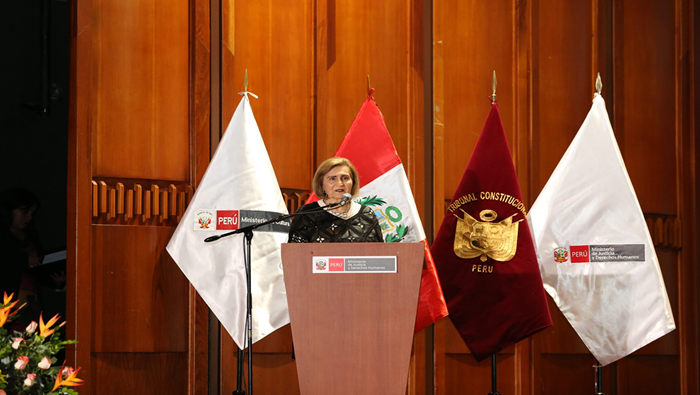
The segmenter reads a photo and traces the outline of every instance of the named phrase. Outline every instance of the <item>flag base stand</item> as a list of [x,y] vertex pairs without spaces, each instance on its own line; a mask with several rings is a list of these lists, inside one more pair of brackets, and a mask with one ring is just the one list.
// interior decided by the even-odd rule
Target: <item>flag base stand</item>
[[243,376],[244,367],[243,363],[244,353],[242,349],[238,348],[237,355],[237,389],[231,393],[234,395],[246,395],[246,392],[242,390]]
[[595,395],[607,395],[603,392],[602,377],[602,368],[603,368],[600,362],[596,361],[596,365],[593,365],[594,370],[596,374],[595,373],[596,378],[595,380],[596,390]]
[[492,364],[491,368],[492,372],[492,389],[490,393],[487,395],[501,395],[497,390],[497,358],[496,354],[493,354],[491,358]]

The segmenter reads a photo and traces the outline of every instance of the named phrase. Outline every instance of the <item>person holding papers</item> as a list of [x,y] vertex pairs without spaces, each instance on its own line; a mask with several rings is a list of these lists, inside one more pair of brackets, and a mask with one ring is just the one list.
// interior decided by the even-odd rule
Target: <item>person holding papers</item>
[[358,172],[348,159],[339,157],[333,157],[326,160],[319,165],[312,182],[313,191],[321,200],[301,206],[296,213],[308,213],[304,215],[294,217],[290,228],[289,237],[289,243],[360,242],[383,242],[382,232],[377,218],[371,208],[354,202],[352,198],[357,196],[360,189]]

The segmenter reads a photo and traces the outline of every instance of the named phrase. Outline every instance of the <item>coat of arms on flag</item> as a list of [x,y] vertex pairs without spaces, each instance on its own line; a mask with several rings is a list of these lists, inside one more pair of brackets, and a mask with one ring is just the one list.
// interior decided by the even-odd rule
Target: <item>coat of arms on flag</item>
[[464,218],[457,216],[457,221],[454,248],[455,254],[461,258],[468,259],[480,257],[481,262],[486,262],[488,257],[502,262],[511,260],[515,255],[517,247],[518,233],[518,224],[521,220],[513,222],[514,214],[499,222],[494,222],[498,216],[495,210],[486,209],[479,212],[482,223],[463,210]]
[[395,206],[388,205],[384,198],[376,196],[367,196],[362,198],[358,201],[360,204],[372,207],[379,221],[380,226],[386,242],[400,242],[406,237],[409,231],[409,225],[405,223],[401,209]]

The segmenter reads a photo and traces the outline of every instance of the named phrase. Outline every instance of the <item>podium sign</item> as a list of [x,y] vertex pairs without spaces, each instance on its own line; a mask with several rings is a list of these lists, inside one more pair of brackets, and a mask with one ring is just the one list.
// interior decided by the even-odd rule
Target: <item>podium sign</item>
[[397,260],[395,256],[357,256],[345,257],[333,256],[327,257],[317,256],[313,256],[310,262],[313,273],[327,274],[350,273],[397,273]]
[[[313,243],[309,244],[282,244],[282,258],[301,395],[354,395],[361,394],[404,395],[406,391],[410,358],[424,255],[424,246],[420,243]],[[340,275],[330,275],[330,261],[325,263],[328,273],[317,272],[316,258],[327,258],[345,259],[345,269],[349,260],[357,272],[345,271]],[[394,272],[381,271],[395,261]]]

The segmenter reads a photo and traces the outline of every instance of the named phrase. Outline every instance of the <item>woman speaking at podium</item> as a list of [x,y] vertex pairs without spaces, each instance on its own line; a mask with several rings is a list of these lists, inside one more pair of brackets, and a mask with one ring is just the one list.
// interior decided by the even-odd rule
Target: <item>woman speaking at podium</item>
[[332,157],[321,163],[316,171],[312,183],[313,192],[322,200],[301,206],[296,213],[307,213],[293,218],[290,229],[289,238],[289,243],[365,242],[383,242],[382,232],[377,218],[371,208],[352,201],[358,195],[360,187],[358,172],[348,159],[340,157]]

